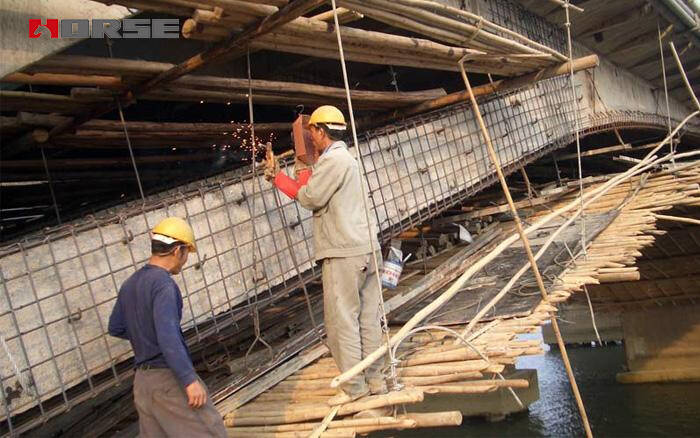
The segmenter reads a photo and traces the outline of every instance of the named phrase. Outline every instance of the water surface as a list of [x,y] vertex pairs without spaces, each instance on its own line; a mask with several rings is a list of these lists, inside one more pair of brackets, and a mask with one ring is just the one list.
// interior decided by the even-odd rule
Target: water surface
[[[600,437],[700,437],[700,383],[621,385],[615,381],[616,372],[622,371],[625,363],[623,346],[618,345],[599,348],[570,348],[568,352],[587,411],[594,435]],[[540,388],[540,400],[531,405],[529,411],[511,415],[501,422],[492,423],[478,419],[465,418],[462,426],[455,428],[423,429],[382,434],[377,437],[419,438],[491,437],[561,437],[580,436],[584,434],[559,351],[553,348],[543,356],[524,357],[518,360],[517,368],[537,368]]]

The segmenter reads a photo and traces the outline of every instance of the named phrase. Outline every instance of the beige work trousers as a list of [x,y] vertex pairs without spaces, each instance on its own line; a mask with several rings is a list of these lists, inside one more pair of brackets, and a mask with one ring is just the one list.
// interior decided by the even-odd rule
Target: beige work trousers
[[150,369],[146,370],[136,369],[133,389],[135,406],[138,410],[140,434],[140,438],[169,437],[227,437],[227,432],[221,416],[214,406],[209,395],[205,405],[197,409],[191,408],[188,404],[188,399],[184,389],[170,369]]
[[[322,276],[324,299],[324,321],[327,334],[327,343],[333,358],[341,372],[347,371],[379,347],[382,340],[380,300],[381,291],[377,282],[378,273],[375,269],[371,254],[360,256],[324,259],[322,267]],[[350,395],[364,394],[368,389],[368,383],[383,380],[381,371],[384,361],[379,360],[366,370],[341,386],[344,391]],[[382,262],[381,253],[377,252],[379,267]]]

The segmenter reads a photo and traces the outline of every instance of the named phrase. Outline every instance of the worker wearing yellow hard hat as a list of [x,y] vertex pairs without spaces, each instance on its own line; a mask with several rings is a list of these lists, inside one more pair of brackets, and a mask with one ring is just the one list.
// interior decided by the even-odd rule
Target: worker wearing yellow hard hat
[[[172,243],[176,241],[186,244],[189,250],[196,253],[196,247],[194,237],[194,232],[188,223],[182,219],[177,217],[168,217],[157,224],[152,231],[152,237],[158,240]],[[164,237],[171,239],[162,239]]]
[[[298,158],[295,165],[297,178],[293,179],[280,170],[273,157],[267,160],[266,178],[288,196],[298,201],[302,207],[313,211],[313,240],[315,261],[322,264],[322,275],[324,295],[324,319],[329,349],[340,371],[344,373],[380,346],[381,340],[380,305],[381,293],[372,256],[372,248],[378,248],[376,224],[368,223],[364,207],[362,184],[357,162],[341,139],[346,129],[344,114],[336,107],[325,105],[318,108],[311,114],[308,124],[313,144],[320,158],[308,169]],[[369,394],[382,394],[388,390],[381,369],[384,364],[377,362],[361,374],[342,385],[342,391],[327,402],[332,405],[347,403]],[[381,264],[381,254],[377,253],[378,259]]]
[[208,395],[206,387],[195,371],[180,327],[183,307],[182,296],[178,286],[171,276],[180,272],[187,260],[189,252],[196,251],[194,231],[186,221],[177,217],[168,217],[159,222],[151,231],[151,256],[147,264],[130,276],[122,285],[109,320],[108,330],[110,335],[129,340],[134,351],[134,359],[136,370],[133,387],[135,404],[139,415],[140,437],[182,436],[201,436],[226,437],[227,433],[221,417]]

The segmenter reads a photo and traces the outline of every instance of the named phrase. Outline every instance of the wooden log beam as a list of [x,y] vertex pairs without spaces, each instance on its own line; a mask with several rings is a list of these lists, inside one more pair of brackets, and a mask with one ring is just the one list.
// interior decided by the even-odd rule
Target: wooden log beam
[[[58,55],[46,63],[34,66],[35,71],[45,68],[73,72],[92,69],[105,73],[115,68],[122,74],[129,75],[157,74],[174,67],[173,64],[156,62],[94,57],[79,57]],[[38,83],[32,81],[44,77],[43,83],[68,86],[94,86],[106,89],[122,89],[126,87],[119,76],[88,75],[84,76],[72,73],[15,73],[4,77],[3,81],[19,83]],[[253,79],[250,84],[254,92],[273,93],[284,95],[309,95],[315,97],[345,99],[345,90],[341,88],[304,83],[261,80]],[[168,84],[170,88],[195,88],[204,90],[247,93],[249,86],[248,79],[193,75],[186,75]],[[446,95],[445,91],[440,88],[436,89],[408,92],[396,92],[352,90],[351,95],[354,101],[363,102],[376,102],[385,103],[393,100],[399,104],[412,104]]]
[[1,152],[3,160],[5,160],[10,157],[13,157],[33,148],[37,145],[45,143],[49,138],[47,130],[39,128],[38,129],[34,129],[22,135],[18,138],[9,142],[3,142]]
[[44,93],[37,93],[20,91],[0,90],[0,99],[3,111],[24,111],[28,110],[37,112],[75,114],[83,110],[84,104],[68,96]]
[[[331,104],[338,106],[346,106],[344,90],[329,87],[300,84],[298,88],[293,88],[287,83],[271,83],[263,85],[265,90],[253,94],[253,100],[255,104],[278,105],[285,105],[310,104],[314,105]],[[213,84],[220,83],[218,79],[212,82],[202,81],[201,86],[197,88],[183,88],[171,85],[164,89],[153,90],[140,96],[142,100],[220,103],[224,104],[248,102],[247,90],[235,88],[229,90]],[[441,89],[416,92],[355,91],[351,94],[359,109],[390,109],[409,105],[447,94]],[[113,91],[97,88],[74,87],[71,91],[71,97],[77,101],[84,102],[103,102],[113,100],[116,96]],[[343,96],[339,96],[342,90]]]
[[20,132],[24,131],[25,127],[21,124],[17,117],[12,117],[0,116],[0,135],[11,135]]
[[62,86],[66,85],[85,86],[94,86],[113,89],[123,87],[122,79],[118,76],[87,75],[71,74],[43,73],[32,73],[14,72],[3,77],[0,82],[23,84],[44,85],[57,85]]
[[[248,131],[250,125],[246,123],[190,123],[168,122],[127,121],[126,126],[129,131],[164,132],[218,133],[227,132],[239,129]],[[16,119],[20,126],[41,127],[52,127],[65,122],[70,118],[61,116],[19,112]],[[84,130],[102,131],[122,131],[122,125],[120,121],[96,119],[85,123],[76,132],[77,136]],[[291,123],[285,122],[273,122],[271,123],[254,123],[255,131],[291,131]]]
[[[410,107],[397,110],[381,115],[377,115],[360,120],[359,124],[364,128],[381,125],[391,121],[430,111],[468,100],[470,95],[465,91],[460,91]],[[479,86],[473,88],[474,95],[478,97],[527,86],[542,80],[566,74],[570,71],[569,62],[548,68],[536,73],[527,74],[516,78],[499,80],[492,83]],[[596,54],[572,60],[574,72],[597,67],[600,61]]]
[[[112,158],[86,159],[52,159],[48,160],[48,164],[49,168],[63,168],[67,169],[76,168],[86,168],[120,166],[131,166],[132,164],[129,157],[116,157]],[[181,162],[185,163],[195,161],[204,161],[209,160],[213,161],[217,158],[218,154],[214,151],[213,153],[183,154],[148,156],[135,156],[136,163],[147,164],[172,163]],[[30,169],[43,168],[43,160],[2,160],[0,163],[0,170],[4,171],[12,169]]]

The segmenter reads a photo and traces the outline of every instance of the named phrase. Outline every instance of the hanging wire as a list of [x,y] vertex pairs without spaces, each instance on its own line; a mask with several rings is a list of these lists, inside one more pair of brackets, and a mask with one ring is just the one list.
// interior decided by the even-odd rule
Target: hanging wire
[[[666,107],[667,117],[668,132],[670,133],[672,129],[671,123],[671,119],[669,101],[666,70],[665,63],[664,54],[662,40],[662,35],[660,27],[657,21],[657,28],[660,52],[661,63],[663,79],[665,100]],[[671,152],[671,159],[672,165],[675,169],[675,159],[673,154],[675,154],[675,143],[673,139],[669,142],[669,148]]]
[[[252,304],[246,288],[246,293],[248,304],[253,320],[253,324],[255,337],[252,343],[246,352],[244,359],[245,366],[248,367],[248,358],[254,346],[259,342],[267,348],[270,354],[271,359],[274,359],[274,350],[270,344],[261,336],[259,311],[258,304],[258,291],[257,284],[258,280],[257,269],[257,252],[254,245],[259,246],[254,220],[254,214],[256,185],[254,181],[252,184],[252,191],[251,202],[249,202],[253,243],[252,259],[253,273],[253,283],[254,291]],[[256,140],[254,126],[251,70],[250,55],[250,48],[248,47],[246,52],[248,83],[248,98],[249,120],[251,136],[251,174],[255,179],[256,169]]]
[[[52,201],[58,224],[61,225],[62,223],[54,190],[52,181],[48,167],[48,164],[43,145],[40,145],[40,150],[42,157],[43,166],[45,171],[46,176]],[[33,92],[32,84],[28,84],[28,86],[30,93]]]
[[[130,139],[123,112],[121,101],[119,96],[115,96],[115,100],[117,104],[118,111],[126,140],[129,152],[132,165],[134,170],[139,191],[142,200],[145,204],[145,197],[140,177],[132,147]],[[108,50],[110,58],[113,58],[112,43],[111,39],[105,34],[105,40]]]
[[57,220],[59,225],[63,223],[62,222],[59,211],[57,201],[53,187],[52,181],[48,167],[47,160],[43,146],[40,146],[40,150],[42,158],[44,168],[49,187],[50,194],[52,199],[53,205]]
[[[591,320],[594,331],[599,344],[599,345],[603,345],[597,326],[594,311],[588,290],[586,284],[583,284],[583,288],[585,293],[591,317]],[[571,262],[575,264],[576,257],[569,247],[565,240],[563,243],[566,250],[570,258]],[[585,247],[581,248],[583,249],[585,255]]]
[[585,247],[586,234],[585,217],[583,210],[583,185],[582,166],[580,140],[579,129],[579,107],[574,81],[573,56],[573,45],[571,35],[571,25],[569,8],[570,4],[569,0],[566,0],[564,6],[566,20],[564,25],[566,29],[569,61],[569,77],[572,96],[576,111],[575,112],[574,123],[577,157],[577,162],[579,178],[579,189],[581,228],[581,245],[583,249],[584,260],[587,258]]
[[332,0],[333,13],[340,60],[347,101],[354,146],[357,154],[359,164],[358,169],[360,173],[360,184],[362,192],[362,196],[372,253],[372,260],[374,265],[376,282],[379,290],[381,312],[382,312],[381,324],[384,335],[390,362],[390,376],[393,389],[397,390],[400,386],[398,380],[396,368],[398,364],[391,349],[387,316],[385,309],[381,283],[379,277],[380,271],[377,256],[377,251],[381,248],[375,248],[374,244],[376,236],[373,236],[367,200],[367,195],[363,181],[366,174],[364,164],[362,160],[358,141],[350,90],[344,54],[337,13],[336,0]]

